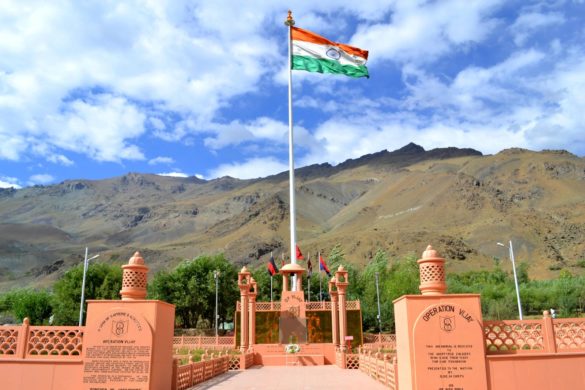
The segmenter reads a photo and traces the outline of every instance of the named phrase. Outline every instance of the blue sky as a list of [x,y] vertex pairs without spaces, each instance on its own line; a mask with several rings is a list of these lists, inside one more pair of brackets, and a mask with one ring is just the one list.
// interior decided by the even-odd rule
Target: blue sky
[[0,188],[57,183],[69,179],[99,179],[134,172],[197,176],[208,179],[227,175],[240,178],[261,177],[288,170],[286,32],[283,22],[290,5],[297,25],[336,41],[350,44],[371,51],[368,63],[371,79],[358,79],[294,71],[293,78],[296,167],[321,162],[337,163],[384,149],[395,150],[412,141],[427,149],[450,146],[475,148],[488,155],[513,146],[531,149],[565,149],[580,156],[585,155],[585,7],[584,1],[497,1],[334,0],[279,2],[271,0],[223,1],[146,0],[142,1],[51,1],[3,0],[0,9]]

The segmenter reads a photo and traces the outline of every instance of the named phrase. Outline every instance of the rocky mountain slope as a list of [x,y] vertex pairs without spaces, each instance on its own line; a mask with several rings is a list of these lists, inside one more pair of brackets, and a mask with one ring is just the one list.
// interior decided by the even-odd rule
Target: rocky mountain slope
[[[472,149],[443,148],[426,151],[418,145],[410,144],[394,152],[382,151],[334,166],[323,164],[301,168],[296,171],[297,205],[297,239],[304,253],[320,251],[326,255],[337,243],[342,245],[348,261],[364,265],[380,247],[394,256],[420,253],[430,242],[447,258],[449,270],[456,271],[493,267],[493,257],[507,258],[507,251],[494,243],[513,240],[517,262],[528,262],[532,277],[553,277],[564,267],[578,274],[585,258],[585,160],[564,151],[531,151],[512,148],[487,157]],[[288,172],[257,180],[239,180],[227,177],[209,181],[131,173],[121,177],[95,181],[73,180],[50,186],[38,186],[17,190],[0,188],[0,291],[16,285],[48,285],[71,266],[81,262],[85,245],[93,253],[100,253],[100,261],[123,262],[139,249],[154,270],[172,266],[182,259],[205,253],[223,252],[237,264],[265,261],[270,251],[288,253],[289,227],[288,192]]]

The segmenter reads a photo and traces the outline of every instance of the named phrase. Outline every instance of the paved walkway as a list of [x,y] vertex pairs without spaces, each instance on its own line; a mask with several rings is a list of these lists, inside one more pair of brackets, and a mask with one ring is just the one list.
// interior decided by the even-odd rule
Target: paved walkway
[[343,370],[334,365],[320,366],[289,367],[275,366],[256,366],[243,371],[230,371],[189,389],[194,390],[212,389],[225,390],[233,389],[244,390],[301,390],[344,389],[377,390],[387,389],[383,385],[358,370]]

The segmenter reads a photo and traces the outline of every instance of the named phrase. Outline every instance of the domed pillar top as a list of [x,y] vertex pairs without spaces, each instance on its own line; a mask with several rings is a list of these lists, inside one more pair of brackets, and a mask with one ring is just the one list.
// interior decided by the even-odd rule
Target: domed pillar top
[[148,268],[145,264],[145,262],[140,253],[136,251],[133,256],[129,259],[128,264],[122,266],[123,272],[122,288],[120,292],[122,300],[141,300],[146,299],[147,291],[147,278]]
[[285,265],[281,268],[279,273],[283,276],[283,292],[289,291],[289,281],[291,278],[291,276],[296,276],[296,291],[302,291],[302,274],[306,271],[303,267],[298,264],[289,263]]
[[251,274],[249,270],[248,270],[246,266],[243,266],[241,270],[238,274],[238,285],[241,287],[247,285],[249,286],[251,282]]
[[431,247],[429,244],[426,249],[422,254],[422,258],[417,261],[419,265],[420,277],[420,282],[419,289],[422,295],[440,295],[446,293],[447,287],[445,280],[445,271],[444,267],[445,259],[439,256],[438,252]]
[[346,287],[349,285],[349,278],[348,271],[342,266],[344,265],[340,265],[335,273],[335,284],[337,288],[338,292],[344,292]]
[[337,278],[333,277],[329,280],[328,285],[328,290],[331,296],[333,297],[333,293],[334,294],[336,298],[337,294],[336,281],[336,279]]
[[257,283],[253,277],[251,277],[250,280],[250,295],[256,296],[258,292]]

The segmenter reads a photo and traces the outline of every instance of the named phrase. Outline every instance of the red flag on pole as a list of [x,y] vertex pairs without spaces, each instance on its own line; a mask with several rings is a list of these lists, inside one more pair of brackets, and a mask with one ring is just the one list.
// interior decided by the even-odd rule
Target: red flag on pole
[[275,262],[274,257],[271,255],[270,259],[267,265],[268,267],[268,273],[271,275],[269,276],[273,276],[278,273],[278,269]]
[[304,260],[303,254],[302,254],[300,249],[297,244],[296,247],[296,259],[299,260]]

